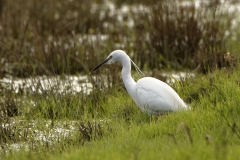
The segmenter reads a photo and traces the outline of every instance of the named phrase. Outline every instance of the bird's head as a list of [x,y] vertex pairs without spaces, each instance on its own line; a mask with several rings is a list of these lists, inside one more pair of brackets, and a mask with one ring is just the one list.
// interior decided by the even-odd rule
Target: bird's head
[[122,50],[116,50],[111,53],[110,54],[107,58],[106,60],[107,60],[106,64],[110,64],[116,62],[121,62],[122,59],[126,56],[128,55]]
[[94,68],[90,73],[91,73],[96,70],[104,64],[110,64],[116,62],[120,62],[124,59],[123,58],[127,56],[128,57],[126,53],[122,50],[116,50],[112,52],[111,52],[109,56],[101,63]]

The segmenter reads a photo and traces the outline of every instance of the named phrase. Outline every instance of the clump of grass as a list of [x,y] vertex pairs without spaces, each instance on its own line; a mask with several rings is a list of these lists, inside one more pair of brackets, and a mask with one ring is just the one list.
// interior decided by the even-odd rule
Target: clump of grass
[[[153,3],[150,7],[150,11],[142,15],[143,19],[146,19],[147,23],[139,22],[142,27],[137,32],[137,42],[143,45],[136,47],[136,53],[142,56],[137,56],[137,59],[140,64],[141,68],[147,63],[150,68],[169,68],[180,69],[184,66],[187,68],[195,68],[199,67],[200,72],[206,71],[205,68],[209,68],[213,69],[234,66],[234,57],[228,53],[229,59],[226,57],[228,50],[226,44],[231,35],[227,36],[225,35],[225,31],[230,29],[229,27],[231,23],[232,19],[229,15],[225,15],[222,13],[216,13],[216,8],[218,8],[218,4],[216,3],[213,8],[207,6],[201,3],[202,7],[196,8],[195,4],[192,0],[188,5],[184,5],[177,1],[161,1]],[[137,16],[136,21],[137,23],[139,21]],[[222,17],[227,17],[223,21]],[[145,54],[140,53],[144,51]],[[147,30],[150,32],[145,32]]]
[[98,139],[102,137],[103,135],[103,131],[101,126],[98,122],[98,125],[96,122],[92,123],[88,121],[87,124],[85,124],[82,122],[79,123],[79,129],[82,136],[82,139],[86,141],[89,141]]
[[[20,1],[3,1],[1,7],[1,39],[1,65],[5,66],[3,70],[1,67],[1,74],[4,75],[6,73],[15,75],[21,77],[27,77],[31,75],[45,75],[66,73],[70,74],[83,71],[88,72],[93,60],[96,48],[93,48],[93,45],[98,46],[102,44],[99,40],[98,31],[103,33],[103,24],[108,19],[107,14],[103,19],[99,19],[100,11],[105,13],[108,11],[101,9],[101,1],[98,3],[90,1],[86,2],[80,1],[46,1],[36,2],[26,1],[23,3]],[[97,38],[96,39],[98,44],[92,41],[92,32],[96,33]],[[92,4],[99,6],[92,11],[91,9]]]
[[12,117],[20,115],[19,114],[19,108],[21,108],[22,104],[21,100],[20,100],[22,95],[20,94],[22,93],[17,94],[15,91],[15,88],[10,83],[8,84],[3,84],[5,85],[0,84],[1,85],[0,88],[1,93],[0,98],[0,114],[2,118],[8,117]]
[[14,143],[18,142],[20,138],[19,139],[19,134],[18,130],[17,130],[15,125],[10,126],[9,124],[4,121],[5,120],[1,118],[0,134],[0,144],[9,143]]

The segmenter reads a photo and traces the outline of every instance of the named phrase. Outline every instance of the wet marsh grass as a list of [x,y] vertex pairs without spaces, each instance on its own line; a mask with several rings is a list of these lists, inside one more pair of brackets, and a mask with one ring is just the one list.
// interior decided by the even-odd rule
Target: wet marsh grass
[[[180,7],[174,1],[151,1],[147,4],[139,3],[149,8],[140,13],[135,13],[134,9],[124,14],[114,13],[109,15],[110,9],[103,6],[102,1],[57,1],[53,0],[36,2],[24,1],[1,1],[0,16],[0,77],[9,76],[32,77],[32,85],[38,89],[34,90],[30,86],[26,90],[20,87],[19,92],[9,84],[0,83],[0,157],[6,159],[149,159],[188,159],[239,159],[240,134],[239,85],[239,68],[236,64],[239,52],[238,40],[233,41],[229,40],[230,35],[223,35],[234,18],[229,15],[220,13],[216,14],[215,9],[219,4],[214,4],[212,8],[204,5],[202,10],[197,10],[193,5]],[[61,90],[61,84],[53,85],[49,82],[51,90],[44,90],[40,83],[36,83],[35,75],[58,75],[87,73],[113,50],[119,47],[127,52],[140,68],[146,70],[157,69],[153,75],[159,75],[159,69],[197,69],[196,77],[190,77],[173,87],[192,108],[190,111],[165,115],[158,117],[150,117],[140,111],[132,101],[123,86],[120,76],[120,66],[116,65],[103,69],[88,77],[89,81],[93,84],[93,91],[89,94],[82,92],[77,93],[70,89]],[[123,22],[116,21],[116,17],[123,14]],[[133,27],[128,27],[129,18],[135,22]],[[120,8],[124,1],[112,1],[117,3]],[[138,2],[132,1],[133,8]],[[92,4],[100,6],[92,9]],[[108,37],[103,39],[102,35]],[[236,52],[236,57],[232,55]]]
[[[83,102],[84,108],[79,107],[82,102],[79,95],[68,95],[70,99],[60,94],[50,94],[50,98],[43,98],[42,95],[34,96],[35,105],[29,109],[29,105],[20,106],[21,111],[18,116],[10,117],[1,117],[0,139],[1,149],[1,157],[12,159],[19,159],[19,155],[23,159],[40,159],[44,158],[51,159],[77,159],[80,157],[86,159],[110,159],[114,158],[121,159],[143,159],[150,158],[154,159],[160,156],[164,159],[180,159],[189,157],[192,159],[237,159],[239,154],[240,134],[239,113],[240,115],[239,102],[239,70],[220,70],[204,75],[196,75],[194,78],[190,77],[181,83],[182,87],[174,87],[183,99],[190,99],[189,104],[193,110],[154,117],[150,117],[139,110],[128,95],[124,88],[119,87],[115,84],[118,89],[111,88],[107,90],[96,90],[89,95]],[[17,144],[22,145],[21,152],[14,150],[10,144]],[[31,101],[32,95],[28,95],[28,100]],[[33,110],[37,107],[42,110]],[[33,153],[38,153],[37,156]]]
[[[239,85],[237,81],[238,79],[239,70],[232,74],[227,71],[216,71],[212,74],[205,76],[198,76],[193,80],[187,80],[184,88],[182,94],[186,96],[202,87],[206,88],[205,93],[199,93],[198,101],[194,101],[191,105],[192,109],[191,111],[183,112],[161,116],[151,120],[144,118],[144,114],[140,114],[136,112],[132,116],[135,118],[127,122],[120,118],[115,119],[112,130],[113,134],[92,144],[87,144],[83,147],[79,149],[73,148],[69,153],[69,151],[58,157],[50,157],[53,159],[77,159],[80,157],[84,159],[155,159],[161,157],[161,159],[184,159],[188,158],[193,159],[238,159],[240,153],[239,150],[240,139],[239,134],[240,130],[239,125]],[[138,116],[142,119],[140,123],[136,120]],[[199,84],[195,89],[194,84]],[[120,97],[118,97],[117,100],[119,101]]]

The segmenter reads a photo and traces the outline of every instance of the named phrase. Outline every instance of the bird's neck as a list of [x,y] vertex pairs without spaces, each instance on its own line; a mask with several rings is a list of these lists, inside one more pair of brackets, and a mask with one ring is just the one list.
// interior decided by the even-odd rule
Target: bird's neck
[[130,57],[126,57],[129,59],[122,62],[123,69],[122,67],[122,77],[124,84],[126,88],[130,95],[131,93],[131,92],[136,83],[133,79],[131,75],[131,62],[129,58]]

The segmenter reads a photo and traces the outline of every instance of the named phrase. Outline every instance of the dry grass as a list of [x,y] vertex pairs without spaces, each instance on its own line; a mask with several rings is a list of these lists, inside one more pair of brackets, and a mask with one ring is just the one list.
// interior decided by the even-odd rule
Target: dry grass
[[[88,73],[93,67],[113,50],[120,48],[130,53],[134,53],[131,57],[141,68],[146,67],[150,69],[156,68],[175,69],[181,69],[185,68],[194,69],[200,66],[199,71],[205,72],[207,68],[220,68],[224,67],[235,66],[235,60],[232,54],[225,56],[228,51],[226,44],[231,35],[226,36],[224,31],[229,31],[231,22],[234,16],[223,13],[216,14],[219,3],[203,6],[197,9],[192,2],[187,6],[180,5],[175,1],[149,1],[148,3],[131,1],[127,2],[113,1],[118,7],[113,11],[102,1],[91,0],[89,1],[58,1],[54,0],[50,1],[18,1],[1,1],[0,18],[0,54],[1,58],[0,67],[0,77],[4,76],[6,73],[22,77],[26,77],[32,75],[73,74],[81,72]],[[117,10],[124,4],[132,5],[127,13],[122,13]],[[138,5],[145,6],[145,9],[136,12]],[[130,19],[134,22],[131,28],[128,24]],[[122,17],[122,21],[117,20],[118,15]],[[108,37],[104,40],[100,37],[103,35]]]

